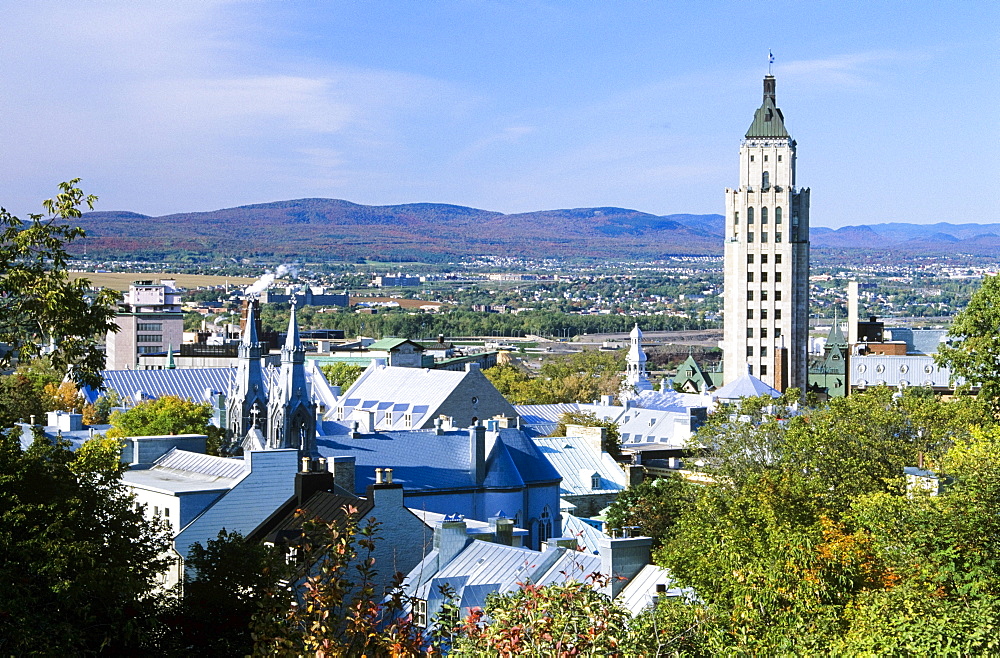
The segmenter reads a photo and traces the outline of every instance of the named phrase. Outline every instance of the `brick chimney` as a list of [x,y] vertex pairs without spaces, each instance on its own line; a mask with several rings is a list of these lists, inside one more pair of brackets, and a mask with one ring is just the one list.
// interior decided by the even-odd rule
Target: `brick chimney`
[[334,474],[327,471],[326,459],[312,459],[308,457],[302,457],[299,472],[295,473],[294,494],[299,507],[314,494],[320,491],[331,491],[334,484]]
[[774,366],[774,388],[783,394],[788,386],[789,350],[784,347],[774,348],[774,355],[775,359]]
[[477,422],[476,424],[468,428],[470,457],[470,474],[476,484],[480,484],[485,480],[486,464],[485,444],[486,430],[482,424]]

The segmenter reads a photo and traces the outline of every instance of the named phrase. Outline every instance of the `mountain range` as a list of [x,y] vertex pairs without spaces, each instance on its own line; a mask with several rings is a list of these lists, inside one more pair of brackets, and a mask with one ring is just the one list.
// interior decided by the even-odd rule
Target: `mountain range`
[[[90,257],[164,260],[185,256],[209,256],[397,261],[444,261],[458,257],[489,254],[534,258],[557,257],[586,257],[608,259],[655,259],[677,255],[721,255],[725,223],[722,215],[675,214],[660,216],[629,209],[611,207],[566,209],[510,214],[454,205],[423,203],[371,207],[342,200],[313,198],[250,205],[207,212],[183,213],[154,217],[126,211],[86,212],[80,221],[88,236],[74,245],[76,253],[86,252]],[[986,256],[1000,253],[1000,224],[933,224],[888,223],[838,228],[812,227],[811,238],[813,249],[854,250],[919,255],[967,253]]]

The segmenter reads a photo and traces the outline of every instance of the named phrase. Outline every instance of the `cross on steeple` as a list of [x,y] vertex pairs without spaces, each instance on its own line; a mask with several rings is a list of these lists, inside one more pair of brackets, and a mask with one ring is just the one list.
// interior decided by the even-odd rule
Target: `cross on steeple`
[[252,407],[250,413],[252,420],[252,427],[256,430],[258,423],[258,418],[260,414],[260,410],[257,402],[255,402]]

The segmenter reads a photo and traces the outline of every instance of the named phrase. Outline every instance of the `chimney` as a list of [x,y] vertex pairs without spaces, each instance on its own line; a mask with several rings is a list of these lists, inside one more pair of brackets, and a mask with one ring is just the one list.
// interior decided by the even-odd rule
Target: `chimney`
[[601,537],[598,543],[599,552],[601,559],[601,573],[611,578],[611,582],[605,592],[614,599],[632,578],[650,562],[652,538],[648,537],[620,538]]
[[355,476],[356,456],[335,456],[331,458],[333,465],[332,471],[335,484],[345,490],[351,493],[355,493]]
[[563,548],[575,551],[578,547],[578,543],[576,537],[559,537],[557,538],[551,538],[546,541],[545,548]]
[[444,344],[445,340],[444,334],[442,332],[440,335],[439,333],[437,340],[438,344]]
[[479,422],[468,429],[470,449],[470,474],[473,478],[476,485],[480,484],[484,481],[486,468],[485,441],[485,429]]
[[363,434],[375,432],[375,415],[374,411],[361,409],[355,409],[352,413],[353,418],[358,422],[358,431]]
[[612,406],[614,399],[614,395],[602,395],[600,398],[600,404],[607,406]]
[[569,424],[566,427],[566,435],[569,437],[579,437],[587,439],[589,444],[599,453],[604,452],[604,444],[606,439],[607,429],[603,427],[591,427]]
[[433,543],[434,549],[438,551],[438,565],[440,569],[453,560],[470,542],[467,532],[467,528],[464,518],[457,514],[445,516],[440,526],[435,528]]
[[509,546],[513,546],[513,537],[514,521],[506,517],[503,511],[499,511],[497,515],[488,519],[493,535],[493,539],[494,543],[501,544]]
[[295,475],[294,494],[298,505],[302,506],[314,493],[321,491],[331,491],[335,481],[334,474],[325,469],[321,471],[316,468],[319,464],[308,457],[302,457],[300,471]]
[[858,314],[859,300],[859,285],[857,281],[848,281],[848,334],[847,341],[850,346],[858,344],[858,324],[859,318]]
[[783,394],[788,387],[789,350],[785,347],[774,348],[774,388]]
[[360,436],[359,429],[359,422],[356,420],[352,420],[350,423],[350,437],[353,439],[359,439],[361,435]]
[[643,466],[636,464],[630,464],[626,466],[627,476],[627,487],[633,487],[643,483],[645,472]]
[[442,429],[446,432],[455,430],[454,419],[450,416],[441,415],[439,418],[442,420]]
[[477,371],[481,370],[479,362],[470,362],[465,364],[465,368],[466,372]]
[[433,423],[434,425],[434,431],[435,435],[443,435],[443,419],[440,417],[434,419]]

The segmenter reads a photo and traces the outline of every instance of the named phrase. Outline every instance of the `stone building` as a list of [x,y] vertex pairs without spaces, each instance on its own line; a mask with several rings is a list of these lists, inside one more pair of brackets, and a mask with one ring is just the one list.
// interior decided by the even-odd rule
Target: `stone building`
[[809,188],[796,188],[796,143],[786,129],[782,113],[775,102],[775,78],[769,75],[764,78],[763,100],[741,145],[739,187],[726,190],[724,369],[726,384],[748,372],[781,391],[789,387],[805,388],[807,383],[809,238]]
[[180,303],[180,292],[175,287],[173,280],[165,280],[155,283],[151,279],[132,283],[114,319],[119,328],[119,332],[109,332],[106,339],[106,368],[110,370],[129,370],[137,368],[139,354],[166,353],[169,347],[180,345],[183,339],[183,316]]

